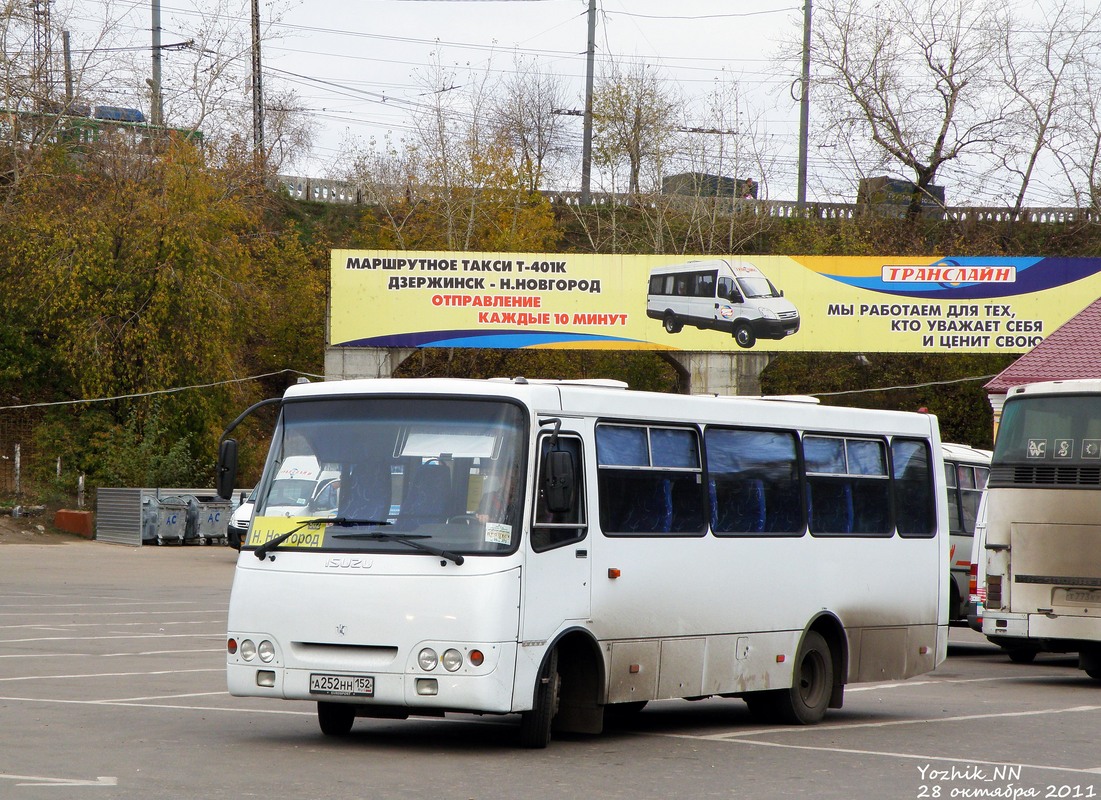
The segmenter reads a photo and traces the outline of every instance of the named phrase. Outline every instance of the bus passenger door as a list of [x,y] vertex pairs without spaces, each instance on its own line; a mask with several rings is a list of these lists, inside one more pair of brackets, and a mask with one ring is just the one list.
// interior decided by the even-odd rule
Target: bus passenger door
[[[535,511],[524,569],[522,639],[530,641],[547,640],[567,621],[588,619],[590,613],[591,557],[589,546],[582,442],[581,438],[562,432],[553,443],[551,434],[541,436],[538,451],[540,455],[536,469],[536,494]],[[550,511],[547,506],[544,485],[545,454],[552,449],[564,450],[572,455],[576,488],[568,510]]]

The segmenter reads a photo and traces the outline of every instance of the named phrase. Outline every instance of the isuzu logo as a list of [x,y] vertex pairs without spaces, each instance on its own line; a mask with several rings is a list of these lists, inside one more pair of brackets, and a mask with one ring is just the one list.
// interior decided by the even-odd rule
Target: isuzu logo
[[373,563],[371,559],[363,557],[346,557],[332,556],[326,562],[325,567],[331,569],[370,569]]

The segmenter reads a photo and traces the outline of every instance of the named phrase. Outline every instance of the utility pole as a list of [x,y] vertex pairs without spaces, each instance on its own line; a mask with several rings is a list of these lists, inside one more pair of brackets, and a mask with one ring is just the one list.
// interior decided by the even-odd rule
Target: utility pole
[[163,109],[162,88],[161,17],[160,0],[151,0],[152,56],[152,77],[148,82],[151,89],[150,121],[152,125],[158,127],[163,126]]
[[66,113],[72,113],[70,108],[74,99],[73,90],[72,68],[70,44],[70,32],[66,30],[62,32],[63,53],[65,88],[65,105]]
[[588,31],[586,57],[586,85],[583,136],[581,204],[588,205],[591,201],[591,171],[592,149],[593,105],[594,61],[595,43],[596,0],[589,0],[588,7]]
[[809,127],[811,26],[812,0],[805,0],[800,107],[799,159],[798,166],[797,208],[803,208],[806,203],[806,191],[808,172],[808,149]]
[[264,160],[264,141],[263,100],[261,72],[260,26],[259,11],[259,0],[252,0],[251,4],[252,26],[252,77],[254,154],[258,164],[262,168]]

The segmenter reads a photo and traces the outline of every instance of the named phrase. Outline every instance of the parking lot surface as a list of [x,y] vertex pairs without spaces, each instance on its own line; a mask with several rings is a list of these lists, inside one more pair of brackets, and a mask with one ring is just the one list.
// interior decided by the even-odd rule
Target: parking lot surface
[[468,716],[402,721],[357,720],[351,736],[341,740],[321,736],[312,704],[229,697],[224,678],[225,620],[236,552],[226,547],[127,547],[67,539],[59,544],[0,544],[0,798],[351,798],[790,798],[1098,797],[1101,793],[1101,686],[1078,670],[1072,657],[1045,654],[1029,665],[1013,664],[979,634],[953,628],[948,659],[936,672],[907,681],[849,687],[844,707],[816,726],[796,728],[754,724],[741,700],[654,702],[626,726],[596,736],[556,739],[546,751],[525,751],[515,745],[516,719]]

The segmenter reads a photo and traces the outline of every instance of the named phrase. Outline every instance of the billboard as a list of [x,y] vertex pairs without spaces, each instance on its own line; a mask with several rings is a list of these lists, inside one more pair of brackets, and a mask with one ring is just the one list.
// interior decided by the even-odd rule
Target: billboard
[[1101,295],[1101,258],[1025,257],[914,257],[601,255],[333,250],[331,258],[330,342],[331,346],[618,349],[714,351],[718,350],[945,353],[1025,353]]

